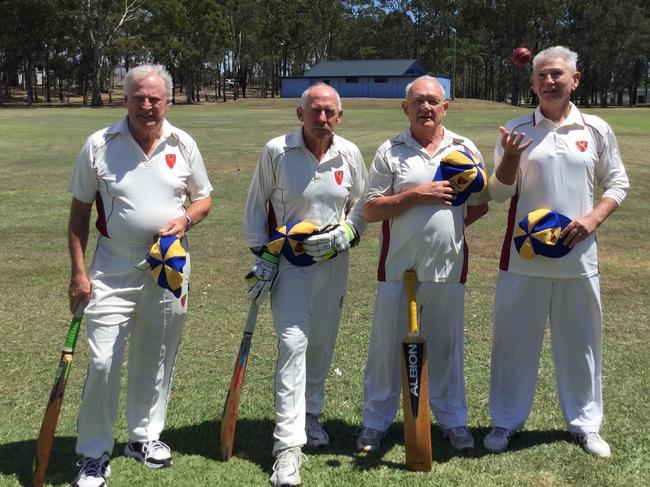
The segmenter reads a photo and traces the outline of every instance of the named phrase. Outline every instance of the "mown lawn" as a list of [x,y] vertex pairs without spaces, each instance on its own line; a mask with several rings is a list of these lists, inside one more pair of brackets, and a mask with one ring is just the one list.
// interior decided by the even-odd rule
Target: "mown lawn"
[[[380,455],[366,459],[354,455],[355,430],[360,426],[363,373],[374,295],[379,225],[373,224],[351,258],[350,287],[327,391],[324,421],[332,437],[332,448],[312,453],[301,471],[305,486],[390,485],[492,486],[643,485],[650,483],[650,408],[649,244],[650,112],[646,109],[589,109],[613,125],[633,186],[624,204],[599,231],[601,282],[605,317],[604,362],[605,435],[613,449],[612,459],[594,460],[568,441],[557,400],[548,344],[544,348],[535,405],[524,432],[513,441],[510,452],[493,456],[481,447],[460,457],[440,438],[440,429],[433,423],[434,469],[426,475],[405,471],[400,418],[393,427]],[[234,458],[229,464],[218,460],[219,421],[247,309],[242,278],[252,262],[239,232],[245,195],[259,152],[266,140],[296,127],[295,100],[252,100],[170,109],[169,119],[195,137],[206,161],[214,188],[214,207],[208,221],[192,230],[193,268],[190,313],[177,365],[167,427],[162,438],[174,451],[174,468],[154,472],[120,455],[127,437],[124,419],[118,421],[110,486],[265,485],[272,465],[273,391],[275,344],[268,305],[262,309],[253,341],[240,412]],[[66,297],[69,264],[66,235],[68,204],[67,181],[73,161],[88,133],[115,122],[126,111],[116,108],[69,108],[0,109],[0,248],[4,257],[0,321],[3,350],[0,365],[0,485],[29,485],[35,440],[69,321]],[[505,221],[506,205],[492,205],[490,214],[468,229],[470,269],[466,301],[466,376],[471,428],[479,445],[490,424],[487,408],[492,306],[498,259]],[[359,144],[368,165],[379,143],[404,129],[407,121],[395,100],[344,100],[344,118],[338,132]],[[82,331],[62,412],[48,475],[51,485],[66,485],[75,476],[75,423],[88,349]],[[475,140],[490,166],[498,125],[526,110],[494,103],[459,100],[451,104],[446,126]]]

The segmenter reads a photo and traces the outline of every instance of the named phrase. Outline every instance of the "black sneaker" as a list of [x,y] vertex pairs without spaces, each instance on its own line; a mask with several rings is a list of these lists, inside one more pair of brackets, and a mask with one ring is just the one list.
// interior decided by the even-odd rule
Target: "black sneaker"
[[156,469],[166,467],[172,464],[170,448],[164,443],[158,440],[153,440],[146,442],[132,442],[127,444],[124,451],[125,456],[134,458],[144,463],[147,467]]

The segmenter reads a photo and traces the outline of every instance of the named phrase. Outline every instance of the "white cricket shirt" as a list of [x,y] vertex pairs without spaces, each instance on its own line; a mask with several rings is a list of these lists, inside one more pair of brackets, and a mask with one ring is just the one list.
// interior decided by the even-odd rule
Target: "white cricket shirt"
[[[487,186],[481,192],[472,194],[465,204],[456,206],[439,205],[418,205],[391,219],[383,222],[380,238],[380,256],[378,270],[378,281],[402,280],[406,270],[415,269],[419,281],[451,282],[465,282],[468,262],[468,253],[464,238],[464,221],[467,206],[476,206],[490,201]],[[408,129],[396,137],[386,141],[378,148],[370,169],[366,202],[379,197],[398,194],[418,185],[433,181],[440,162],[450,151],[459,150],[469,152],[483,163],[482,155],[471,141],[445,128],[440,146],[436,153],[432,156],[415,140]]]
[[355,144],[335,134],[333,142],[323,160],[319,162],[305,146],[301,127],[295,131],[273,139],[267,143],[262,152],[250,184],[243,226],[244,237],[248,246],[252,248],[264,245],[269,241],[269,231],[279,226],[310,220],[321,228],[349,220],[360,234],[366,229],[362,197],[364,193],[367,173],[361,153]]
[[86,203],[96,202],[98,217],[96,225],[102,235],[120,242],[133,245],[150,245],[153,238],[170,219],[183,215],[186,196],[192,201],[208,198],[212,190],[202,157],[193,139],[185,132],[174,127],[167,121],[163,120],[163,138],[150,158],[146,156],[129,131],[127,117],[115,125],[96,132],[87,139],[76,161],[69,183],[69,190],[76,199]]
[[[595,116],[581,113],[572,103],[569,116],[559,124],[545,118],[538,107],[533,113],[511,120],[505,127],[510,131],[524,132],[533,142],[522,155],[515,183],[509,186],[498,181],[494,175],[489,179],[489,189],[493,200],[501,202],[511,197],[511,202],[500,262],[500,270],[541,277],[564,278],[587,277],[598,273],[597,245],[595,233],[579,243],[566,255],[560,258],[537,256],[530,260],[520,258],[513,241],[514,228],[529,212],[543,208],[554,210],[572,219],[584,216],[592,211],[596,183],[603,189],[603,197],[610,197],[620,204],[626,196],[629,185],[614,133],[606,122]],[[500,134],[497,139],[495,154],[495,172],[503,156]]]

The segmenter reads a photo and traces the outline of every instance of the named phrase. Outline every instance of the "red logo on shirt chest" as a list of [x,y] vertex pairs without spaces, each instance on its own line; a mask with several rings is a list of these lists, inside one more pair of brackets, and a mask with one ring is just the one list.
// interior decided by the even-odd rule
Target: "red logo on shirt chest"
[[342,184],[343,180],[344,173],[342,170],[338,170],[334,172],[334,174],[336,183],[340,186]]
[[588,142],[586,141],[577,141],[576,144],[577,147],[580,152],[584,152],[586,151],[588,146]]
[[168,167],[171,169],[174,167],[176,160],[176,155],[174,154],[166,154],[165,156],[165,160]]

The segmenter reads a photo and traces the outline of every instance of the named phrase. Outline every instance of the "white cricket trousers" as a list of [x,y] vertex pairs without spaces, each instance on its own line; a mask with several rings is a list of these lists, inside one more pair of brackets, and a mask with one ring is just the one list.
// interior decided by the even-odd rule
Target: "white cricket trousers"
[[271,291],[272,315],[277,336],[278,356],[275,378],[275,422],[273,454],[287,447],[302,446],[306,443],[305,424],[305,413],[319,415],[324,407],[324,385],[331,366],[335,344],[340,322],[343,302],[347,287],[348,269],[348,252],[344,252],[333,259],[305,267],[294,266],[281,256],[277,276]]
[[592,277],[556,279],[535,277],[500,271],[495,300],[489,407],[494,426],[517,430],[522,428],[531,411],[535,390],[540,357],[546,323],[550,321],[551,339],[558,397],[568,430],[572,432],[599,432],[603,414],[601,374],[602,367],[602,318],[598,275]]
[[[432,412],[443,429],[466,425],[467,421],[467,411],[464,377],[464,285],[460,283],[430,282],[418,282],[416,296],[420,333],[427,343],[429,383],[429,401]],[[385,432],[395,419],[401,396],[401,341],[408,335],[408,318],[404,280],[378,283],[364,382],[363,426]]]
[[129,343],[126,415],[130,441],[146,441],[158,439],[164,425],[173,369],[187,310],[187,292],[190,269],[189,252],[184,270],[184,280],[181,298],[176,298],[171,292],[160,287],[153,281],[150,270],[140,270],[134,267],[143,261],[150,248],[123,244],[100,236],[89,274],[92,285],[91,297],[85,313],[89,350],[89,362],[77,424],[78,436],[76,451],[80,455],[97,458],[104,452],[111,454],[114,445],[113,428],[116,421],[120,388],[120,371],[127,339]]

